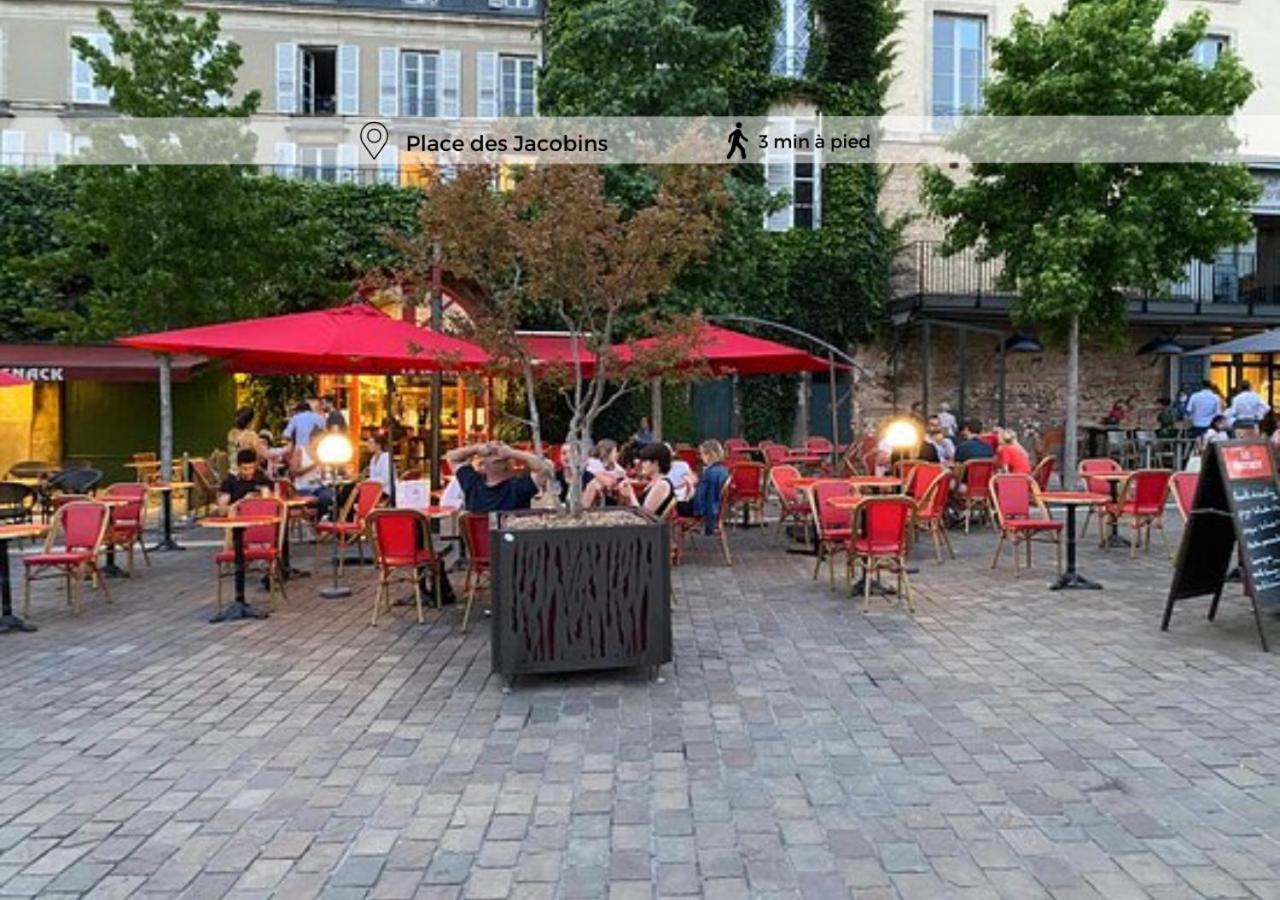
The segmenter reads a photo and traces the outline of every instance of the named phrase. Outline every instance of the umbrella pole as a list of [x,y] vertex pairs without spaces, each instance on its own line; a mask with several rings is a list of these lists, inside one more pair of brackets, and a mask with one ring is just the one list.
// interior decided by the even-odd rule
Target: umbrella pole
[[832,445],[831,453],[832,457],[833,474],[839,460],[839,429],[838,410],[837,377],[834,356],[828,351],[829,377],[829,408],[832,431],[831,441]]
[[392,508],[396,507],[396,447],[395,438],[398,424],[394,405],[395,385],[393,376],[387,374],[385,379],[388,401],[388,445],[389,449],[388,486],[389,504]]
[[655,441],[661,442],[663,438],[663,407],[662,380],[655,378],[651,384],[651,423],[652,431]]

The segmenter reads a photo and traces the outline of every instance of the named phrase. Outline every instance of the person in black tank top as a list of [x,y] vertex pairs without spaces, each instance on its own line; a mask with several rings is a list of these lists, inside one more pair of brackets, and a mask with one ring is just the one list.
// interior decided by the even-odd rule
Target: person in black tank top
[[659,518],[664,517],[676,501],[675,486],[668,477],[671,467],[672,457],[670,449],[660,443],[652,443],[643,448],[638,455],[642,473],[652,484],[645,493],[642,506]]

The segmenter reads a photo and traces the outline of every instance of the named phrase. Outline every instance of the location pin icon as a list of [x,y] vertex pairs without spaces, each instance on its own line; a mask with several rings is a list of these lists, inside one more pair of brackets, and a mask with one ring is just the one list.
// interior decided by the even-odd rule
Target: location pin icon
[[380,122],[372,121],[365,124],[360,131],[360,140],[371,158],[376,160],[379,154],[388,142],[388,131],[386,126]]

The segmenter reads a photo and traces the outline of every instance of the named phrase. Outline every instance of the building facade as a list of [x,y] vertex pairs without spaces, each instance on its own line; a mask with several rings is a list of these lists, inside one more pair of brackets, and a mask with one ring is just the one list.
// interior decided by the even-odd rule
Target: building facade
[[[261,114],[285,119],[284,137],[274,143],[275,165],[305,177],[335,180],[353,175],[360,151],[349,124],[375,118],[432,119],[533,115],[536,103],[534,80],[541,60],[540,0],[193,0],[185,8],[194,15],[212,7],[220,12],[222,37],[241,45],[243,61],[236,90],[262,92]],[[94,18],[99,7],[111,9],[126,22],[128,4],[122,0],[25,0],[0,4],[0,109],[6,111],[0,153],[6,165],[47,165],[80,149],[80,123],[106,111],[110,98],[69,45],[73,36],[83,35],[109,51],[108,40]],[[380,175],[390,181],[400,166],[393,143],[379,158]]]
[[[891,172],[880,202],[889,215],[912,214],[896,266],[890,337],[885,345],[864,349],[870,369],[897,373],[896,378],[865,381],[859,398],[866,412],[877,417],[918,402],[935,409],[941,401],[967,413],[1035,431],[1047,410],[1057,410],[1065,359],[1052,346],[1039,353],[999,353],[999,348],[1014,333],[1009,317],[1010,295],[998,287],[999,261],[979,262],[971,252],[944,259],[937,251],[945,231],[942,221],[921,214],[919,169],[901,165]],[[1254,235],[1241,245],[1222,248],[1213,262],[1189,262],[1182,278],[1150,296],[1135,296],[1129,301],[1130,341],[1126,348],[1085,347],[1082,358],[1082,422],[1098,422],[1115,400],[1137,395],[1136,403],[1153,419],[1156,400],[1209,377],[1228,392],[1245,377],[1280,404],[1280,388],[1265,361],[1190,357],[1166,359],[1137,353],[1157,337],[1172,337],[1189,349],[1262,328],[1280,327],[1280,160],[1260,159],[1251,168],[1264,191],[1253,208]],[[1062,6],[1061,0],[906,0],[897,39],[897,57],[887,105],[894,115],[932,117],[931,130],[912,136],[922,144],[937,144],[964,110],[982,106],[982,81],[989,75],[991,37],[1007,33],[1014,11],[1024,6],[1040,21]],[[1245,116],[1280,114],[1280,58],[1268,46],[1277,10],[1269,0],[1169,0],[1163,22],[1180,21],[1201,7],[1210,14],[1208,35],[1193,52],[1197,61],[1210,66],[1227,46],[1239,54],[1259,85],[1242,111]],[[1262,126],[1244,121],[1245,136]]]

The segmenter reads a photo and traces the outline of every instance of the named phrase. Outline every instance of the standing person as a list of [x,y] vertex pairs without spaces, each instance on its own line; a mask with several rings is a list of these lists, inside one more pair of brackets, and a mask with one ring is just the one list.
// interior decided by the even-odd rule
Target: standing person
[[1233,428],[1254,430],[1270,410],[1269,404],[1253,389],[1251,383],[1247,380],[1242,380],[1239,385],[1239,390],[1225,414]]
[[1187,401],[1187,416],[1191,427],[1190,434],[1191,438],[1198,438],[1204,435],[1209,428],[1215,417],[1221,414],[1223,409],[1222,401],[1212,383],[1206,380],[1202,382],[1201,388],[1191,395]]
[[938,423],[942,430],[945,437],[952,440],[956,436],[957,428],[957,420],[955,416],[951,411],[949,403],[944,402],[940,404],[940,410],[937,416]]
[[255,416],[253,410],[247,406],[236,411],[233,427],[227,433],[227,444],[228,456],[232,459],[237,459],[239,451],[249,449],[257,451],[258,445],[258,437],[252,426]]
[[1010,474],[1032,474],[1033,468],[1028,453],[1019,443],[1015,432],[1010,429],[999,429],[999,446],[995,455],[997,467]]
[[1157,399],[1157,421],[1156,438],[1177,438],[1178,431],[1177,424],[1179,417],[1176,404],[1168,397]]
[[[534,498],[546,488],[555,474],[554,465],[537,455],[517,450],[500,441],[461,447],[449,452],[445,457],[454,468],[465,498],[465,508],[470,512],[488,512],[530,509]],[[528,467],[528,473],[518,475],[512,472],[511,461],[523,462]],[[477,470],[470,461],[476,454],[483,457],[483,472]]]
[[381,432],[374,432],[365,438],[365,448],[371,454],[367,471],[368,480],[380,483],[383,489],[383,495],[389,497],[392,483],[393,461],[387,449],[387,439]]
[[324,397],[322,403],[322,412],[325,418],[325,427],[332,431],[346,431],[348,426],[347,420],[343,412],[337,408],[334,395],[330,394]]
[[324,430],[326,426],[326,420],[318,411],[320,407],[320,401],[315,398],[311,398],[298,404],[283,433],[283,437],[292,441],[296,447],[305,447],[310,445],[313,433]]
[[638,431],[632,436],[632,440],[638,447],[642,448],[654,442],[654,436],[651,430],[648,417],[641,417]]

